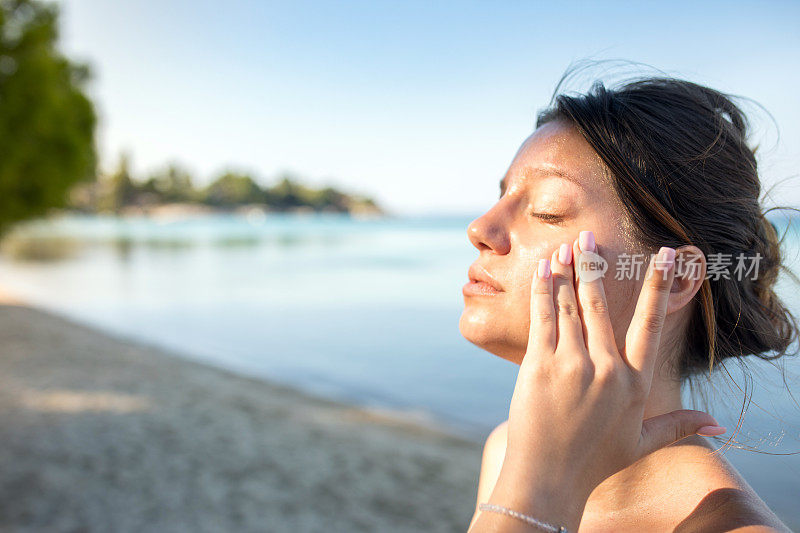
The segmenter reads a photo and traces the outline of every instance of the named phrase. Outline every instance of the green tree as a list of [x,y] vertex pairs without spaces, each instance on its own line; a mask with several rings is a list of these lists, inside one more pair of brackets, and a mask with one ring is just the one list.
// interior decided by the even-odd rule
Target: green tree
[[206,188],[204,198],[206,204],[221,207],[231,207],[244,204],[253,203],[262,203],[264,198],[264,193],[255,181],[248,175],[231,172],[227,172],[220,176]]
[[347,212],[350,198],[347,195],[331,187],[326,187],[315,192],[313,196],[312,205],[319,210],[325,210],[341,212]]
[[304,188],[299,184],[293,176],[289,175],[283,175],[276,184],[268,189],[266,195],[270,204],[279,209],[284,209],[298,207],[303,205]]
[[69,61],[57,50],[58,24],[58,11],[55,6],[32,0],[0,0],[0,233],[14,222],[44,214],[48,209],[65,205],[68,190],[77,182],[93,176],[96,160],[94,137],[96,118],[92,103],[82,91],[90,75],[86,67]]
[[108,211],[119,214],[125,206],[130,205],[136,201],[137,191],[130,174],[130,169],[129,158],[126,154],[122,154],[116,171],[103,179],[100,183],[102,192],[100,199],[100,210],[104,211]]
[[195,191],[193,187],[193,181],[190,173],[174,164],[170,164],[166,169],[151,176],[149,180],[140,188],[144,191],[157,193],[162,201],[171,202],[180,202],[191,201],[195,199]]

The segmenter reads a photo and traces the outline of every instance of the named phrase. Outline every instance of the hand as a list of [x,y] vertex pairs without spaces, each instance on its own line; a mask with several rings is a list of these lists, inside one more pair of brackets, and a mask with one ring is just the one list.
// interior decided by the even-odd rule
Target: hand
[[[509,412],[507,448],[499,483],[489,501],[502,505],[514,504],[523,513],[528,496],[539,498],[529,510],[540,517],[545,507],[563,506],[552,514],[575,527],[590,492],[605,479],[653,451],[699,431],[709,435],[724,433],[712,416],[699,411],[680,410],[643,420],[645,403],[650,391],[670,290],[674,277],[675,250],[664,247],[650,264],[626,338],[623,353],[617,349],[601,277],[592,281],[580,280],[574,274],[572,257],[578,258],[581,251],[596,252],[592,232],[581,232],[580,238],[570,245],[564,245],[548,259],[540,260],[531,288],[531,321],[528,347],[520,368]],[[563,498],[571,498],[572,504],[564,509]],[[521,496],[528,486],[531,492]]]

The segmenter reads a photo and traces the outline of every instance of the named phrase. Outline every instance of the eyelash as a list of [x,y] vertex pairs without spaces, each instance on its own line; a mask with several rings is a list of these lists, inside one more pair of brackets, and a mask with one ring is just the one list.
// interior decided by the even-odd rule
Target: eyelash
[[547,223],[556,224],[563,222],[563,217],[561,216],[544,213],[540,213],[532,212],[530,215],[541,220]]

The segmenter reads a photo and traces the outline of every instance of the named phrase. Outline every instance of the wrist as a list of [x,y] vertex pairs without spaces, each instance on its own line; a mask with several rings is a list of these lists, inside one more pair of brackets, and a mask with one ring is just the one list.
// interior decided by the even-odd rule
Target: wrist
[[508,446],[505,453],[500,473],[507,476],[511,484],[533,488],[547,494],[560,495],[566,493],[586,500],[597,485],[589,473],[591,469],[577,461],[569,460],[563,456],[559,457],[544,456],[540,454],[522,453],[519,449]]
[[537,518],[552,524],[566,527],[568,531],[577,531],[590,491],[575,482],[578,480],[565,475],[534,472],[528,468],[507,459],[503,464],[498,480],[487,503],[500,505]]

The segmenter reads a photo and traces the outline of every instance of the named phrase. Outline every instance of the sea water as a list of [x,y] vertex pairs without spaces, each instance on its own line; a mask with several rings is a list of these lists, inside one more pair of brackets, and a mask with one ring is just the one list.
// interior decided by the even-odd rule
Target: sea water
[[[459,334],[458,323],[463,306],[461,287],[467,280],[467,268],[479,255],[465,234],[472,216],[407,217],[362,220],[340,215],[219,215],[169,220],[70,216],[27,226],[23,234],[62,242],[63,256],[46,262],[0,257],[0,284],[35,304],[113,333],[141,340],[206,363],[279,382],[334,399],[375,408],[401,411],[479,440],[506,417],[518,367],[473,346]],[[730,366],[734,382],[715,381],[710,412],[732,431],[737,425],[746,387],[752,399],[736,440],[770,454],[800,452],[800,407],[785,389],[784,376],[772,366],[755,361],[747,364],[752,383]],[[794,508],[800,493],[800,455],[780,456],[730,449],[725,452],[760,494],[785,518],[792,515],[800,524],[800,512]],[[800,399],[800,364],[795,357],[786,361],[786,379]],[[785,300],[798,312],[797,287],[784,279],[779,289]],[[799,247],[796,233],[785,242],[787,256],[796,263]]]

